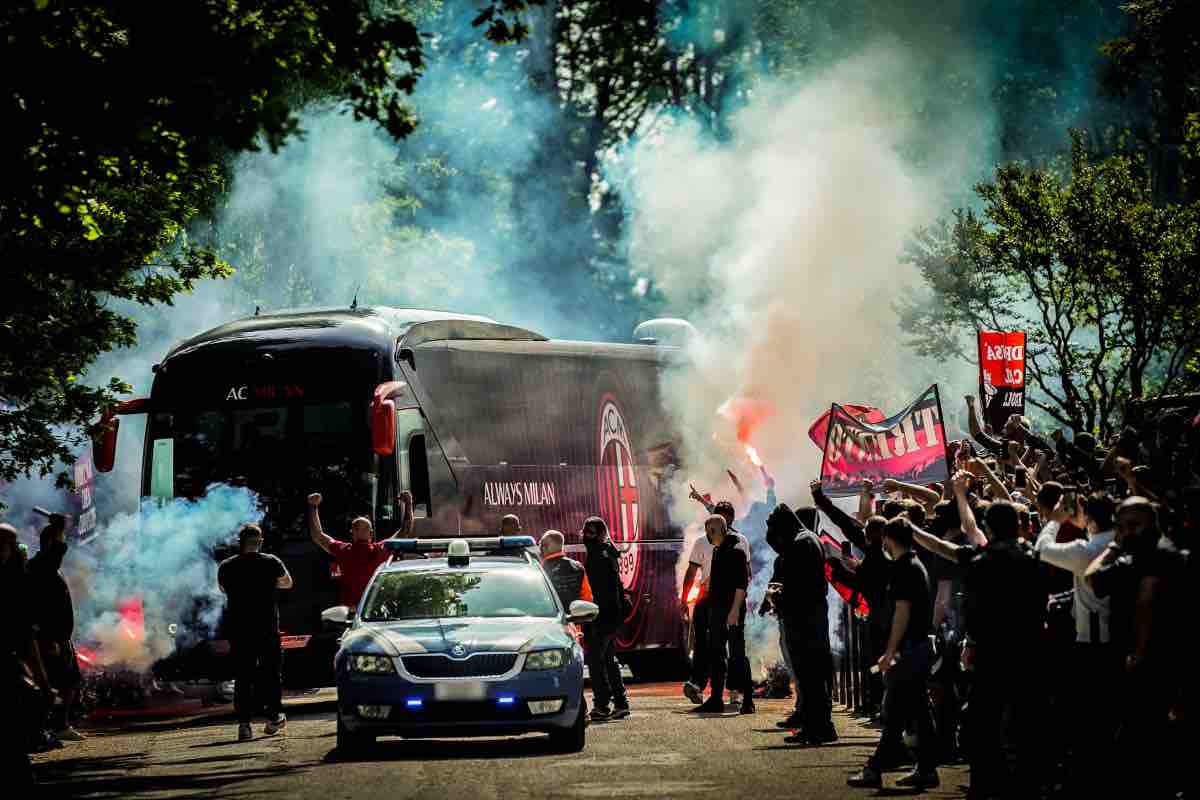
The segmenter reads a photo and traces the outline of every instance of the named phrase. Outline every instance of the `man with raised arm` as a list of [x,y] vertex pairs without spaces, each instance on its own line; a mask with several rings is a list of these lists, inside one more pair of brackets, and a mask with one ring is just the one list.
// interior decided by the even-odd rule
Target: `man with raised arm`
[[[347,542],[332,538],[323,531],[319,513],[322,496],[318,492],[308,495],[308,523],[312,541],[335,559],[341,573],[339,585],[339,603],[353,608],[357,606],[370,580],[378,566],[388,560],[389,554],[383,543],[374,541],[374,533],[371,521],[365,515],[353,519],[350,527],[351,541]],[[412,503],[407,493],[402,493],[400,500],[402,523],[394,535],[405,533],[410,526]]]

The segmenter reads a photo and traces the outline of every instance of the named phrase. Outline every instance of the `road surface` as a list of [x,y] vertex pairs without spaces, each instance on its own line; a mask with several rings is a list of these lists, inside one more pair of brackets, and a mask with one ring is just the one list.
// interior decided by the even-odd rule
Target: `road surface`
[[[841,741],[818,749],[789,746],[773,723],[786,714],[790,701],[759,701],[758,715],[702,717],[686,713],[691,704],[678,694],[678,684],[631,686],[633,715],[626,720],[590,725],[586,750],[576,755],[548,755],[542,737],[482,740],[382,740],[374,751],[355,761],[342,761],[334,749],[335,723],[331,689],[309,698],[289,701],[287,735],[268,738],[261,735],[262,722],[256,722],[254,740],[239,744],[228,709],[192,718],[147,723],[124,720],[120,728],[94,729],[87,740],[35,758],[45,797],[106,798],[258,797],[335,799],[340,798],[461,798],[465,800],[518,797],[522,800],[614,798],[831,798],[880,796],[879,792],[850,789],[844,779],[863,764],[879,734],[841,710],[834,713]],[[942,787],[928,796],[960,797],[966,777],[963,767],[941,769]],[[885,775],[886,787],[903,773]],[[911,794],[886,788],[883,795]]]

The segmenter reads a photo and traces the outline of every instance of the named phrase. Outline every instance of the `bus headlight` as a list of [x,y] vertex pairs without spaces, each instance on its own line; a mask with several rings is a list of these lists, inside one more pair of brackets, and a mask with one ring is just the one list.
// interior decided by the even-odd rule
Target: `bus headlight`
[[569,661],[569,652],[565,649],[553,649],[532,652],[526,655],[524,670],[541,670],[561,668]]
[[353,654],[348,657],[348,664],[350,671],[369,674],[380,674],[395,673],[395,667],[390,657],[377,655]]

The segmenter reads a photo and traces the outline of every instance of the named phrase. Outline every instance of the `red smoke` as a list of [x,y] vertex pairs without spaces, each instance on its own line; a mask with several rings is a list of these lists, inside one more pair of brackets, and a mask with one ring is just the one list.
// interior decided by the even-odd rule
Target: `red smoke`
[[747,444],[753,431],[765,420],[777,413],[774,405],[768,401],[747,397],[734,397],[727,400],[718,410],[718,414],[735,423],[737,440],[743,444]]

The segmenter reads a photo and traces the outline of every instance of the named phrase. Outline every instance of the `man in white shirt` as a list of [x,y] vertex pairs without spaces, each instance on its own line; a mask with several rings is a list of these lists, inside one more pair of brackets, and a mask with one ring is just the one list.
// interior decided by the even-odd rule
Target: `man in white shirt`
[[[712,570],[713,546],[704,534],[694,541],[688,556],[689,563],[684,576],[681,598],[685,604],[695,582],[699,578],[700,593],[692,612],[692,623],[694,634],[691,678],[683,684],[683,692],[693,703],[703,703],[703,692],[709,680],[708,645],[707,639],[708,585]],[[748,677],[749,666],[745,658],[744,626],[740,626],[730,634],[731,657],[730,664],[730,703],[740,705],[742,701],[738,690],[749,692]],[[722,501],[714,506],[715,512],[726,519],[730,533],[737,534],[732,525],[734,510],[730,502]],[[736,548],[745,552],[747,565],[751,564],[751,551],[746,537],[738,535]]]
[[[1076,761],[1071,772],[1081,781],[1093,783],[1108,773],[1103,766],[1106,762],[1107,747],[1115,732],[1109,710],[1095,700],[1110,691],[1122,674],[1121,655],[1111,643],[1110,599],[1098,597],[1084,577],[1087,568],[1114,540],[1113,522],[1116,508],[1116,501],[1107,494],[1095,494],[1084,500],[1071,492],[1062,497],[1036,542],[1036,549],[1043,562],[1067,571],[1073,574],[1073,613],[1076,625],[1075,661],[1070,667],[1068,684],[1072,687],[1072,713],[1066,716],[1076,720],[1079,727],[1071,739]],[[1055,541],[1061,524],[1071,518],[1087,530],[1087,538],[1061,543]],[[1100,785],[1074,787],[1085,797],[1089,788],[1104,793]]]

